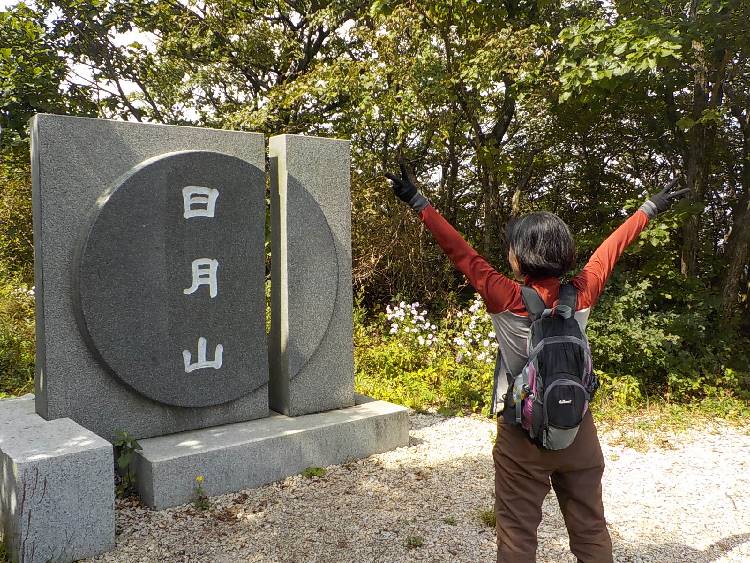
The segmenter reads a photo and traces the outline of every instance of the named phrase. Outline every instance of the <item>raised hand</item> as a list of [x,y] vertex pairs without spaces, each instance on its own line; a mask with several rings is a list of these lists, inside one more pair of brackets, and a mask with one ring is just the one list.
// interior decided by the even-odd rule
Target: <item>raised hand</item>
[[687,195],[691,191],[687,188],[678,190],[681,177],[677,176],[669,182],[666,185],[662,190],[650,198],[657,208],[657,212],[662,212],[669,208],[672,204]]
[[672,204],[686,196],[691,191],[687,188],[678,190],[681,178],[680,176],[677,176],[669,181],[661,191],[655,194],[641,206],[641,209],[651,217],[653,217],[657,214],[667,210]]
[[389,172],[385,173],[385,177],[391,181],[394,194],[400,199],[417,211],[422,211],[430,202],[419,192],[417,185],[417,181],[412,169],[406,165],[403,160],[399,160],[400,176]]

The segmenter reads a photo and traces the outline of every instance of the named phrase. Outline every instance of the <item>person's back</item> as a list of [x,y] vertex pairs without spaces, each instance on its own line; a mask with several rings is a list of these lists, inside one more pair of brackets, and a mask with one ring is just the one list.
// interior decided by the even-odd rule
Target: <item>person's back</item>
[[[570,446],[559,450],[547,450],[534,443],[527,432],[515,423],[515,409],[511,408],[513,379],[526,365],[528,358],[527,344],[531,321],[522,296],[521,284],[495,271],[430,204],[418,191],[414,177],[402,163],[402,175],[385,174],[393,183],[394,193],[414,209],[444,251],[480,294],[492,319],[498,344],[498,351],[491,411],[498,414],[498,431],[493,453],[495,469],[495,507],[497,526],[497,561],[534,561],[542,503],[550,488],[554,487],[569,534],[571,550],[580,561],[612,561],[612,545],[604,517],[601,483],[604,461],[591,413],[587,411]],[[515,221],[508,227],[509,260],[516,279],[533,288],[548,308],[555,307],[560,290],[560,278],[574,268],[575,246],[568,226],[553,213],[532,213]],[[577,291],[575,317],[584,331],[592,307],[601,295],[607,280],[623,251],[640,233],[654,216],[688,190],[673,192],[674,180],[644,204],[600,245],[582,270],[570,281]]]

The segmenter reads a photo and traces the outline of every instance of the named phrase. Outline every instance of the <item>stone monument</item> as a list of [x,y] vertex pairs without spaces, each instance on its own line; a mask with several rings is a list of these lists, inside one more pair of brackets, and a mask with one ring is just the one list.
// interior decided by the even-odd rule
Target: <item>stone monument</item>
[[[0,458],[4,469],[0,492],[4,536],[13,554],[24,561],[71,560],[109,549],[114,541],[112,441],[121,429],[138,438],[143,448],[135,460],[139,494],[150,507],[161,508],[189,502],[195,495],[195,476],[204,476],[204,489],[210,496],[268,483],[313,466],[331,465],[408,444],[408,422],[404,408],[354,395],[353,372],[349,142],[288,134],[270,138],[271,333],[266,336],[265,267],[266,226],[266,147],[261,134],[67,117],[39,114],[32,121],[32,158],[37,330],[36,396],[0,402]],[[19,506],[18,497],[34,483],[45,482],[47,493]]]
[[[68,417],[110,441],[119,429],[140,438],[268,416],[268,375],[265,336],[264,261],[265,187],[265,152],[263,136],[258,134],[41,115],[32,124],[33,208],[35,240],[36,316],[37,322],[36,411],[46,419]],[[221,370],[209,367],[210,362],[222,360]]]

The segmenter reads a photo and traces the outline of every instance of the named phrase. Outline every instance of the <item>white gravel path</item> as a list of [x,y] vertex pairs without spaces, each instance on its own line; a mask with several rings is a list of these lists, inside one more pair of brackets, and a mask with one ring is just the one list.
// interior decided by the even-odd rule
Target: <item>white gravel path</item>
[[[325,477],[308,479],[298,475],[268,486],[211,499],[212,509],[204,512],[189,505],[156,513],[126,500],[117,505],[117,550],[89,561],[146,562],[317,562],[495,561],[494,531],[481,521],[480,512],[492,508],[493,472],[491,457],[494,422],[479,418],[446,418],[434,415],[411,414],[411,446],[343,465],[329,467]],[[633,562],[750,562],[750,435],[725,425],[715,425],[710,432],[694,430],[660,441],[661,446],[642,453],[619,444],[615,432],[601,435],[607,466],[604,481],[605,508],[614,544],[615,560]],[[540,528],[538,562],[576,562],[567,549],[567,534],[553,494],[544,503],[544,517]]]

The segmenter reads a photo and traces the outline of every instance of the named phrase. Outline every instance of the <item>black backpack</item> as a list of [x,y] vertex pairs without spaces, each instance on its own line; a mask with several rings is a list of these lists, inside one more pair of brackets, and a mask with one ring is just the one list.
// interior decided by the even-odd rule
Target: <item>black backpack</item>
[[512,389],[512,403],[515,408],[515,422],[527,431],[532,440],[545,449],[558,450],[568,447],[573,441],[595,391],[598,387],[598,381],[593,371],[589,344],[574,315],[576,309],[577,289],[568,283],[560,288],[558,305],[553,309],[548,309],[536,291],[528,286],[521,286],[523,302],[532,321],[527,344],[528,360],[521,373],[514,378]]

